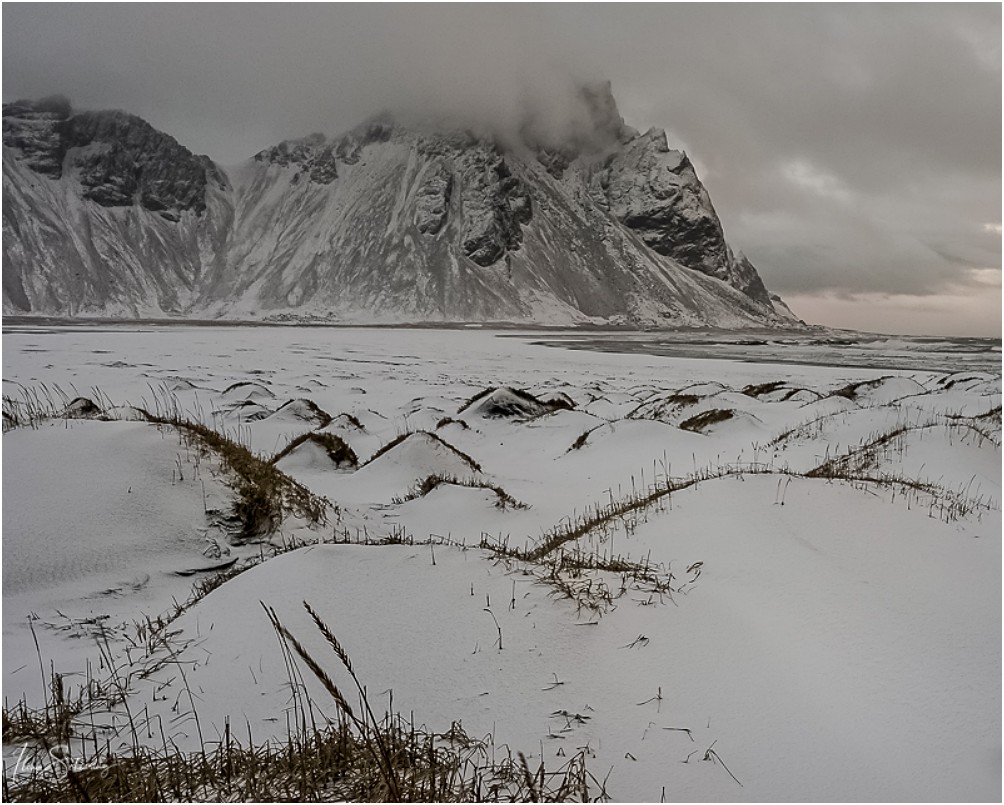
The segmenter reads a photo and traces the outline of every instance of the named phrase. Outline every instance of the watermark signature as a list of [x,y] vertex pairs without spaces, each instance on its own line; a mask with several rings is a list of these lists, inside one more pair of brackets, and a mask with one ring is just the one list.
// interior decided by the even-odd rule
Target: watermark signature
[[98,758],[90,758],[72,757],[68,747],[59,744],[47,750],[26,744],[21,747],[13,768],[8,767],[5,759],[5,775],[12,779],[34,778],[55,779],[63,778],[72,773],[77,773],[89,770],[101,770],[109,767],[106,762]]

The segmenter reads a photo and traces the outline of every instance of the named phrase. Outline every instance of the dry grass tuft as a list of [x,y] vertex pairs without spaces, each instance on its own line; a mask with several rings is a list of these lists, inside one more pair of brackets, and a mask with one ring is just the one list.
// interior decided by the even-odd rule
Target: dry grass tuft
[[289,406],[298,405],[306,408],[309,413],[309,417],[305,417],[301,414],[298,418],[316,423],[318,427],[324,427],[331,423],[333,419],[329,414],[308,398],[298,398],[289,400],[282,405],[272,414],[273,416],[281,412]]
[[321,446],[334,464],[341,466],[358,467],[358,458],[356,454],[341,438],[334,434],[317,432],[309,432],[299,436],[292,440],[278,453],[269,460],[269,464],[275,464],[300,446],[309,441]]
[[469,408],[475,403],[492,393],[496,389],[493,387],[488,387],[478,392],[464,402],[458,409],[457,414],[462,413]]
[[411,436],[420,434],[431,438],[462,459],[463,462],[475,472],[482,472],[482,466],[468,454],[460,450],[436,434],[422,430],[418,430],[401,434],[380,448],[365,462],[364,466],[370,464],[399,445]]
[[492,404],[482,414],[487,417],[539,416],[555,412],[559,410],[571,410],[575,404],[561,396],[544,401],[523,389],[508,387],[488,388],[475,395],[464,403],[458,410],[458,414],[462,413],[479,401],[495,392],[503,389],[519,400],[522,405],[514,403],[506,404]]
[[[236,736],[228,721],[219,740],[194,752],[182,752],[165,739],[159,750],[139,741],[135,725],[132,736],[117,736],[131,742],[132,750],[116,755],[81,733],[71,745],[72,727],[40,737],[22,726],[16,734],[7,711],[4,715],[4,740],[30,740],[29,764],[22,772],[3,775],[3,799],[14,802],[322,801],[467,802],[537,801],[552,802],[607,800],[605,786],[586,769],[587,748],[582,749],[559,768],[548,772],[542,764],[532,770],[524,755],[494,745],[490,736],[479,740],[467,735],[458,721],[445,732],[433,732],[391,711],[377,719],[348,653],[318,613],[304,602],[308,614],[354,689],[360,705],[353,709],[334,675],[281,622],[274,611],[262,604],[284,652],[298,714],[285,739],[255,744],[249,730],[245,741]],[[307,695],[297,663],[302,663],[336,704],[337,717],[319,725],[314,722],[316,708]]]
[[582,448],[586,445],[589,436],[593,429],[588,429],[580,434],[571,445],[566,452],[569,452],[573,450],[578,450]]
[[854,382],[846,385],[831,392],[828,396],[836,396],[855,401],[860,391],[877,387],[892,376],[884,376],[873,380]]
[[474,479],[462,479],[452,476],[432,474],[418,482],[405,496],[393,499],[393,503],[400,504],[426,496],[443,484],[470,488],[490,490],[496,495],[496,507],[502,510],[509,509],[529,509],[528,505],[517,500],[499,486]]
[[437,430],[451,424],[456,424],[465,430],[469,430],[469,426],[464,420],[458,420],[448,416],[447,416],[440,419],[435,426]]
[[765,394],[771,393],[785,386],[785,381],[772,381],[760,384],[749,385],[742,389],[742,393],[751,397],[757,398]]
[[186,419],[175,413],[164,415],[143,411],[150,422],[175,428],[195,445],[217,456],[225,468],[236,476],[234,487],[237,494],[234,511],[241,523],[240,538],[247,539],[262,537],[275,531],[286,512],[319,524],[325,523],[331,504],[313,493],[283,473],[271,463],[260,458],[245,447],[203,424]]
[[729,420],[734,417],[734,411],[727,409],[710,409],[687,419],[678,425],[682,429],[700,433],[712,425]]
[[350,413],[344,412],[334,417],[332,421],[336,420],[343,419],[358,430],[365,431],[366,429],[360,420],[354,415]]

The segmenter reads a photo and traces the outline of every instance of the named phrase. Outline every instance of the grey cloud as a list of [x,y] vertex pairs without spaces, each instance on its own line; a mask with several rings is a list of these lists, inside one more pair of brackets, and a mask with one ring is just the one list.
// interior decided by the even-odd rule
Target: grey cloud
[[505,134],[529,107],[549,137],[580,129],[584,112],[570,88],[578,81],[611,80],[624,119],[639,129],[657,125],[689,149],[715,201],[730,240],[757,264],[769,286],[781,292],[935,294],[953,283],[966,283],[973,266],[1000,269],[1000,235],[982,228],[1001,221],[1001,6],[994,4],[734,4],[215,5],[40,5],[8,4],[3,7],[3,99],[63,92],[82,108],[126,108],[227,165],[281,140],[320,130],[335,134],[386,108],[449,116]]
[[985,262],[952,253],[944,249],[934,245],[929,245],[930,250],[952,266],[958,266],[971,269],[981,269],[985,267]]
[[452,6],[206,5],[92,6],[4,8],[4,99],[60,91],[81,107],[125,107],[172,131],[186,145],[229,164],[279,140],[317,130],[338,133],[385,109],[446,116],[504,132],[527,102],[547,113],[540,125],[559,131],[572,125],[582,111],[569,92],[574,80],[600,80],[602,71],[551,52],[536,21],[538,10],[516,13],[503,6]]

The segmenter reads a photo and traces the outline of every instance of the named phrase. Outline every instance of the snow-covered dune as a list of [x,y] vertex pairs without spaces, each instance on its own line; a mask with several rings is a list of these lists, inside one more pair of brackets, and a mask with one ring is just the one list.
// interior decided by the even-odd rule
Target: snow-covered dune
[[[138,712],[184,750],[217,740],[227,723],[246,725],[256,740],[284,737],[292,710],[287,666],[263,602],[341,685],[342,668],[301,604],[307,600],[338,637],[379,710],[390,704],[439,732],[454,723],[553,768],[581,749],[613,799],[634,801],[991,800],[1000,799],[1001,669],[1001,398],[999,373],[813,366],[810,350],[793,353],[805,362],[759,363],[559,349],[485,331],[158,327],[45,329],[28,327],[6,334],[4,467],[4,696],[41,704],[51,667],[72,685],[100,671],[102,652],[118,658],[125,698],[102,712],[102,723],[125,725]],[[243,444],[276,474],[327,500],[326,516],[316,523],[295,507],[285,508],[273,534],[250,537],[233,524],[244,492],[231,463],[182,439],[170,426],[115,418],[138,409],[176,411]],[[136,619],[169,617],[170,642],[137,641]],[[303,669],[316,717],[336,712],[324,688]],[[48,399],[55,417],[16,423]],[[182,608],[198,582],[223,581]],[[93,399],[64,419],[63,399]],[[101,733],[128,752],[133,734]]]

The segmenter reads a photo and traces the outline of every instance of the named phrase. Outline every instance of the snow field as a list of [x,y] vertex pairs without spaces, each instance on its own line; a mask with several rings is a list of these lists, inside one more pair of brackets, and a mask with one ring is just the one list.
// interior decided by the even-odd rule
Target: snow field
[[[1000,375],[760,364],[559,350],[483,331],[191,328],[28,330],[8,336],[3,389],[88,383],[119,406],[171,399],[190,416],[230,434],[268,460],[303,433],[334,434],[357,454],[358,466],[332,463],[318,441],[308,440],[277,461],[277,467],[333,505],[325,526],[285,521],[271,542],[316,542],[264,561],[225,582],[171,622],[173,650],[187,663],[184,681],[167,666],[130,677],[129,710],[163,726],[181,748],[199,748],[193,710],[206,740],[215,740],[225,720],[247,724],[257,740],[283,736],[297,712],[279,645],[261,605],[265,602],[337,679],[340,668],[301,605],[307,600],[336,633],[376,703],[389,702],[437,731],[453,722],[553,767],[582,747],[614,799],[703,801],[999,799],[1000,795]],[[143,422],[57,420],[5,432],[4,694],[10,700],[42,694],[27,614],[34,613],[45,664],[82,673],[95,644],[42,624],[93,619],[110,625],[165,612],[190,593],[192,579],[175,573],[232,558],[251,563],[268,553],[260,546],[224,544],[229,556],[205,556],[214,529],[205,509],[225,510],[231,499],[221,467],[186,454],[175,435]],[[501,415],[468,400],[483,390],[508,388],[574,403],[574,408],[517,410],[523,396],[504,390],[480,399],[518,407]],[[581,563],[641,562],[662,580],[657,585],[626,572],[562,566],[561,553]],[[157,668],[157,657],[132,651],[122,629],[108,629],[115,653],[138,668]],[[331,697],[304,671],[312,713],[333,715]],[[484,541],[519,550],[551,550],[535,563],[480,547]],[[579,536],[560,545],[547,539],[573,532]],[[494,486],[522,505],[502,504]]]

